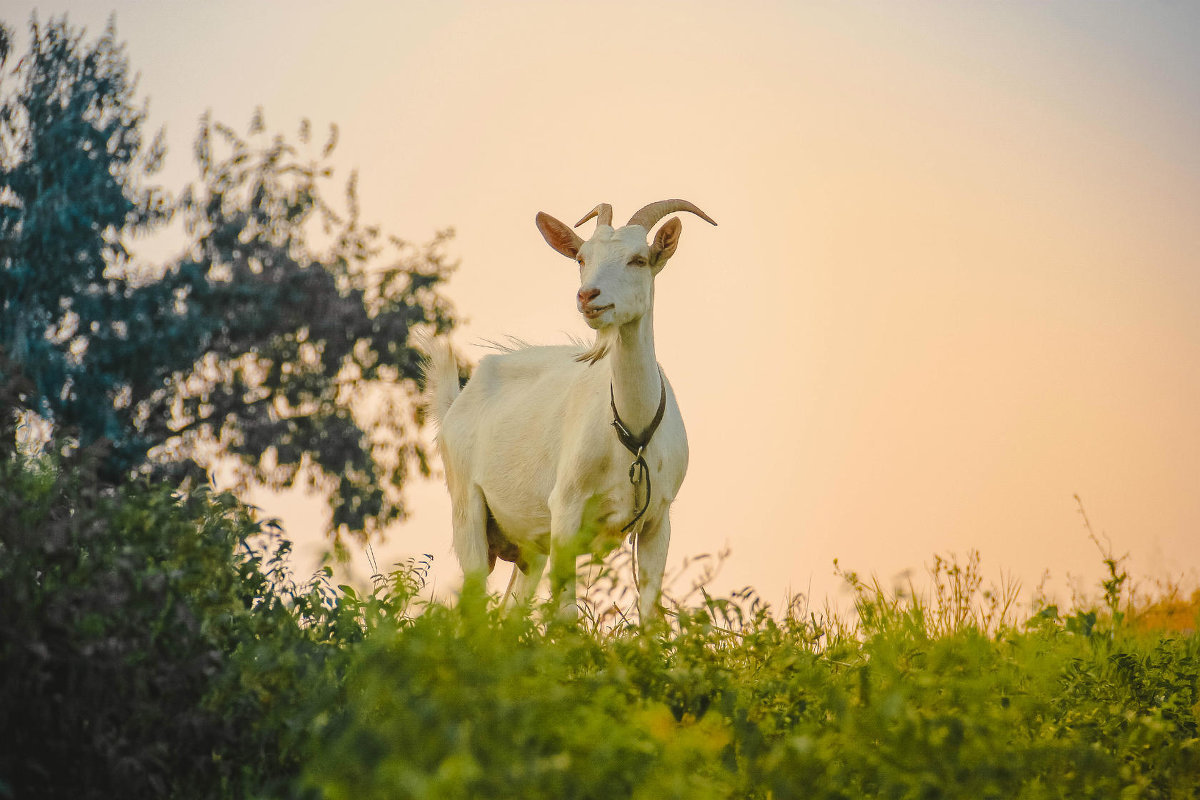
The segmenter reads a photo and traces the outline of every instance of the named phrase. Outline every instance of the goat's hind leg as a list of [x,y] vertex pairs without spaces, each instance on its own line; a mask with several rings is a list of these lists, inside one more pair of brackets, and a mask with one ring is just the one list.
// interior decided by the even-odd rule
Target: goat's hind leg
[[542,577],[547,560],[547,554],[539,552],[526,550],[523,554],[527,564],[527,571],[522,571],[515,565],[512,579],[504,603],[507,608],[522,608],[528,605],[532,598]]
[[466,579],[474,579],[485,580],[490,571],[486,530],[487,526],[487,506],[481,489],[477,485],[471,484],[452,492],[453,520],[453,547]]

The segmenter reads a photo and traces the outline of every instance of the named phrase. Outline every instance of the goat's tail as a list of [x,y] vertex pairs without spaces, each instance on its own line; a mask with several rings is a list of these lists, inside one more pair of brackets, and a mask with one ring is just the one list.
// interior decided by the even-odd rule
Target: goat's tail
[[427,416],[440,427],[443,419],[460,392],[458,363],[447,339],[429,339],[423,343],[428,356],[425,366],[425,379],[426,383],[423,401]]

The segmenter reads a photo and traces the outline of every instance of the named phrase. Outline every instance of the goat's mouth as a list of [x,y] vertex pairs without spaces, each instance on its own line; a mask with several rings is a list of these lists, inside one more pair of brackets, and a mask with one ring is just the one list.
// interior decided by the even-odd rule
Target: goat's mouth
[[591,320],[597,319],[607,311],[614,309],[614,303],[602,306],[596,307],[589,306],[581,307],[580,311],[586,319]]

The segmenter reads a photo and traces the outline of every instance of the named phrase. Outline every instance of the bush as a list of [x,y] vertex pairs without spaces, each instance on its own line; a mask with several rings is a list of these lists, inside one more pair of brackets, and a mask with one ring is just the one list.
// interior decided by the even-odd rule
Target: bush
[[1146,636],[1113,628],[1089,611],[1065,619],[1043,614],[1025,629],[981,630],[974,616],[962,616],[957,627],[930,631],[946,617],[911,600],[905,607],[860,584],[859,607],[874,606],[874,627],[823,641],[813,621],[776,620],[761,608],[730,630],[727,600],[713,600],[654,634],[620,633],[608,637],[500,617],[477,597],[452,610],[437,605],[409,625],[372,636],[355,653],[343,696],[308,763],[307,778],[329,797],[790,797],[823,798],[1195,797],[1200,770],[1198,637]]
[[[539,622],[541,615],[501,615],[477,586],[468,586],[454,607],[417,599],[428,559],[399,567],[365,592],[331,585],[328,570],[299,585],[287,570],[288,543],[232,497],[201,490],[182,493],[148,483],[105,488],[84,465],[13,456],[0,463],[0,723],[8,735],[0,761],[0,796],[37,797],[726,798],[1186,798],[1200,795],[1200,639],[1195,632],[1148,630],[1146,614],[1119,610],[1124,573],[1112,558],[1103,602],[1061,614],[1051,605],[1017,625],[1007,592],[982,593],[974,553],[965,565],[937,559],[931,597],[887,593],[846,573],[857,594],[856,622],[789,609],[776,616],[748,590],[676,609],[668,624],[638,632],[607,611],[584,626]],[[591,603],[596,610],[616,606],[611,596]]]
[[[719,718],[680,725],[665,702],[640,700],[631,690],[629,670],[609,657],[595,637],[570,627],[543,629],[521,616],[500,617],[480,594],[468,594],[456,609],[434,606],[406,626],[380,630],[357,651],[337,711],[321,735],[322,747],[313,753],[307,775],[328,797],[433,798],[518,797],[524,798],[721,797],[728,780],[714,761],[730,738]],[[639,651],[637,638],[624,643]]]
[[286,552],[233,496],[201,490],[185,493],[143,483],[114,489],[99,483],[85,466],[61,467],[51,459],[13,459],[0,463],[0,606],[5,612],[0,641],[0,717],[7,743],[0,757],[0,795],[23,797],[229,797],[289,784],[297,768],[296,748],[311,712],[303,704],[319,701],[322,669],[328,669],[333,625],[304,625],[303,614],[319,606],[323,617],[336,622],[339,611],[321,605],[313,587],[303,592],[281,581]]

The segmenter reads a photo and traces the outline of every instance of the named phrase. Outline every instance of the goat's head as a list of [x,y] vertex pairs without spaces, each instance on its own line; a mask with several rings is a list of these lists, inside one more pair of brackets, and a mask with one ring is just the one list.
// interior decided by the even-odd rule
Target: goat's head
[[580,269],[580,286],[576,304],[590,327],[596,329],[622,325],[639,318],[650,311],[654,278],[674,253],[678,244],[682,225],[677,217],[670,218],[657,232],[651,242],[647,239],[650,230],[666,215],[687,210],[716,226],[716,222],[690,202],[682,200],[666,200],[650,204],[641,209],[621,228],[612,227],[612,207],[603,202],[577,223],[575,228],[595,217],[598,223],[592,237],[585,241],[564,223],[544,213],[538,213],[536,223],[543,236],[553,249],[578,262]]

